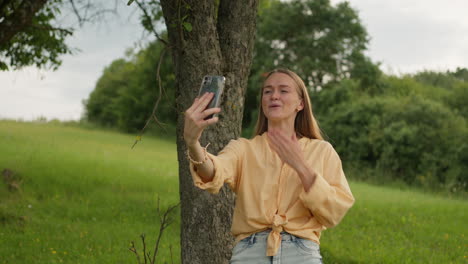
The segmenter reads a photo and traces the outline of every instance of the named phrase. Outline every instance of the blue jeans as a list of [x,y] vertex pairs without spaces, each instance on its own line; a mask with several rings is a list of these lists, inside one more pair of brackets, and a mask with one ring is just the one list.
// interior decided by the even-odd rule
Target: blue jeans
[[268,237],[270,230],[256,233],[238,242],[233,249],[232,256],[229,264],[301,264],[322,264],[322,258],[320,254],[319,245],[313,241],[297,237],[288,233],[284,232],[281,233],[282,238],[281,245],[276,256],[266,256],[267,237]]

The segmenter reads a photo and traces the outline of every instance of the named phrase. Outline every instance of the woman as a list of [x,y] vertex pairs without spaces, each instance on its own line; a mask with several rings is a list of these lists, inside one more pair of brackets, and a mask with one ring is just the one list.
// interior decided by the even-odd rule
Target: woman
[[289,70],[279,69],[267,74],[261,92],[261,101],[256,128],[256,136],[249,140],[241,138],[232,141],[216,156],[207,152],[198,141],[205,127],[219,121],[217,117],[204,120],[209,115],[220,112],[219,108],[205,109],[213,95],[206,94],[196,99],[191,107],[186,111],[184,136],[188,149],[188,158],[191,163],[190,168],[195,185],[212,193],[217,193],[226,182],[236,194],[236,201],[231,232],[237,238],[230,263],[322,263],[319,248],[319,239],[322,230],[337,225],[354,202],[353,197],[342,169],[340,158],[331,145],[323,139],[316,121],[312,113],[311,103],[304,83],[297,74]]

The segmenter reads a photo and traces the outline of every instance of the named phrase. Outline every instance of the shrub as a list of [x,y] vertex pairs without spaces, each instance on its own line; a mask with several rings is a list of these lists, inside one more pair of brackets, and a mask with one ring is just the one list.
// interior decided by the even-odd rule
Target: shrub
[[[338,86],[335,91],[324,93],[318,101],[322,103],[336,97],[340,103],[320,111],[324,113],[321,117],[321,124],[343,159],[356,165],[375,168],[379,171],[389,171],[394,179],[401,180],[411,184],[417,184],[435,188],[442,186],[455,190],[466,189],[467,178],[466,174],[467,154],[467,131],[465,119],[453,112],[447,105],[409,93],[409,96],[381,96],[371,97],[364,94],[351,93]],[[338,98],[347,98],[342,101]]]

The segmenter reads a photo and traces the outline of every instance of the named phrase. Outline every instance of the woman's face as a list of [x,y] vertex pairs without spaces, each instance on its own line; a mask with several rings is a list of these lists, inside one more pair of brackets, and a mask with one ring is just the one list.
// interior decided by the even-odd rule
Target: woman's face
[[262,89],[262,106],[264,114],[269,121],[277,121],[290,120],[294,121],[297,112],[303,109],[303,101],[300,97],[297,91],[297,86],[294,80],[289,75],[282,73],[274,73],[266,80]]

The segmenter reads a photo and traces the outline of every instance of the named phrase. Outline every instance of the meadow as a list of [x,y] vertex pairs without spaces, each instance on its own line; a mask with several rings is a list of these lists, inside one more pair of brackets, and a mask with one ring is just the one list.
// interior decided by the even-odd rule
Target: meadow
[[[147,136],[132,150],[134,136],[117,132],[47,123],[26,123],[10,121],[0,121],[0,171],[7,169],[14,173],[14,181],[20,188],[9,189],[2,176],[0,187],[0,263],[137,263],[135,256],[128,249],[132,240],[141,251],[140,234],[145,233],[149,249],[154,244],[159,228],[159,218],[157,213],[158,199],[162,210],[178,203],[178,170],[175,141],[171,138],[161,139]],[[365,183],[349,181],[356,199],[356,204],[338,227],[322,232],[321,249],[325,263],[468,263],[468,200],[461,198],[454,198],[408,189],[370,185]],[[179,210],[173,214],[173,223],[164,234],[157,263],[173,263],[179,263],[180,258],[179,235]]]

